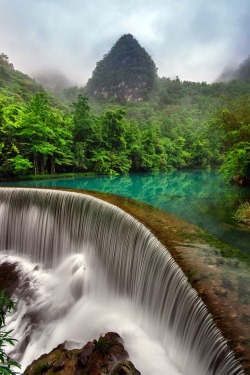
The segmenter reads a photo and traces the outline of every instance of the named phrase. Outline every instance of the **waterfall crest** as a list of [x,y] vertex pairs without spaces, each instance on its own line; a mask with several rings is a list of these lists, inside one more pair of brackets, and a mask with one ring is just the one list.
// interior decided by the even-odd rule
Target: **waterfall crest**
[[[11,188],[2,188],[0,192],[0,250],[5,254],[13,254],[30,258],[34,262],[42,263],[46,269],[52,270],[71,256],[76,256],[66,267],[62,274],[70,269],[70,286],[74,302],[79,307],[82,295],[103,297],[108,296],[114,301],[119,298],[129,301],[139,325],[155,340],[161,344],[167,356],[177,369],[177,373],[189,375],[207,374],[226,375],[243,374],[242,370],[213,321],[205,306],[167,250],[142,224],[115,206],[86,195],[50,190]],[[83,278],[78,276],[80,258],[79,254],[83,255],[87,270]]]

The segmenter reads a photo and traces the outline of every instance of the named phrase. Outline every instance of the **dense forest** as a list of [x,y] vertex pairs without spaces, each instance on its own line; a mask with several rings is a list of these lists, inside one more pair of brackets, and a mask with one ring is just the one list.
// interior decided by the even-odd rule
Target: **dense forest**
[[[210,84],[182,81],[177,77],[174,79],[157,77],[155,64],[129,33],[124,42],[124,36],[98,64],[86,87],[81,88],[73,87],[62,90],[57,97],[44,89],[28,76],[15,70],[6,55],[0,54],[0,178],[17,178],[29,175],[35,175],[74,172],[92,172],[112,175],[144,171],[165,171],[182,168],[216,168],[221,170],[228,180],[236,176],[241,183],[246,183],[250,175],[250,79],[245,79]],[[107,68],[112,69],[112,63],[127,55],[126,39],[134,47],[122,78],[122,82],[128,82],[122,86],[118,79],[121,73],[107,76]],[[132,75],[131,84],[134,89],[136,71],[140,78],[140,95],[136,100],[120,94],[125,86],[130,91],[129,70]],[[100,96],[100,88],[112,87],[111,95]],[[114,91],[117,86],[119,95]],[[136,61],[134,66],[130,61]],[[146,82],[147,77],[151,78]]]

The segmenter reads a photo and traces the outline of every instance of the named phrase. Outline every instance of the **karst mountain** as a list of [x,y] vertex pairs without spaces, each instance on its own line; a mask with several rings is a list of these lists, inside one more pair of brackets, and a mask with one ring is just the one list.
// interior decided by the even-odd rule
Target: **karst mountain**
[[157,69],[155,63],[146,51],[131,34],[125,34],[118,40],[107,54],[97,63],[94,71],[86,86],[86,91],[88,95],[106,99],[113,97],[119,99],[125,99],[131,101],[143,101],[147,99],[155,84],[157,76]]

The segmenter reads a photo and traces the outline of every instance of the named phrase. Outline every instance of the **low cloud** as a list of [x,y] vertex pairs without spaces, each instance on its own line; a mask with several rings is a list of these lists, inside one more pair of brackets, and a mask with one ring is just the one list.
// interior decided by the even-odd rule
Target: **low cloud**
[[170,0],[139,0],[135,2],[131,0],[94,0],[90,2],[79,0],[24,0],[1,0],[0,27],[1,27],[0,40],[1,52],[6,53],[9,57],[15,68],[33,76],[49,70],[58,70],[73,82],[82,85],[90,78],[96,64],[118,39],[122,34],[131,33],[148,52],[155,61],[160,76],[173,77],[177,75],[183,80],[202,81],[213,82],[227,66],[237,65],[241,62],[250,54],[249,43],[250,31],[249,27],[250,9],[248,0],[211,0],[207,2],[199,0],[178,0],[174,2]]

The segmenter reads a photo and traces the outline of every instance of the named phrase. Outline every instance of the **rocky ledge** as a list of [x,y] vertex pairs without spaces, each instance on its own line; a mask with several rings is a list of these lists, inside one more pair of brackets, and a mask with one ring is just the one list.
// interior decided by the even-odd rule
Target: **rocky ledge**
[[116,333],[110,332],[102,336],[97,340],[90,341],[81,349],[66,350],[67,343],[62,344],[48,353],[33,361],[26,369],[23,375],[34,375],[49,374],[68,375],[122,375],[140,375],[140,373],[128,359],[129,358],[128,354],[123,345],[122,338]]

